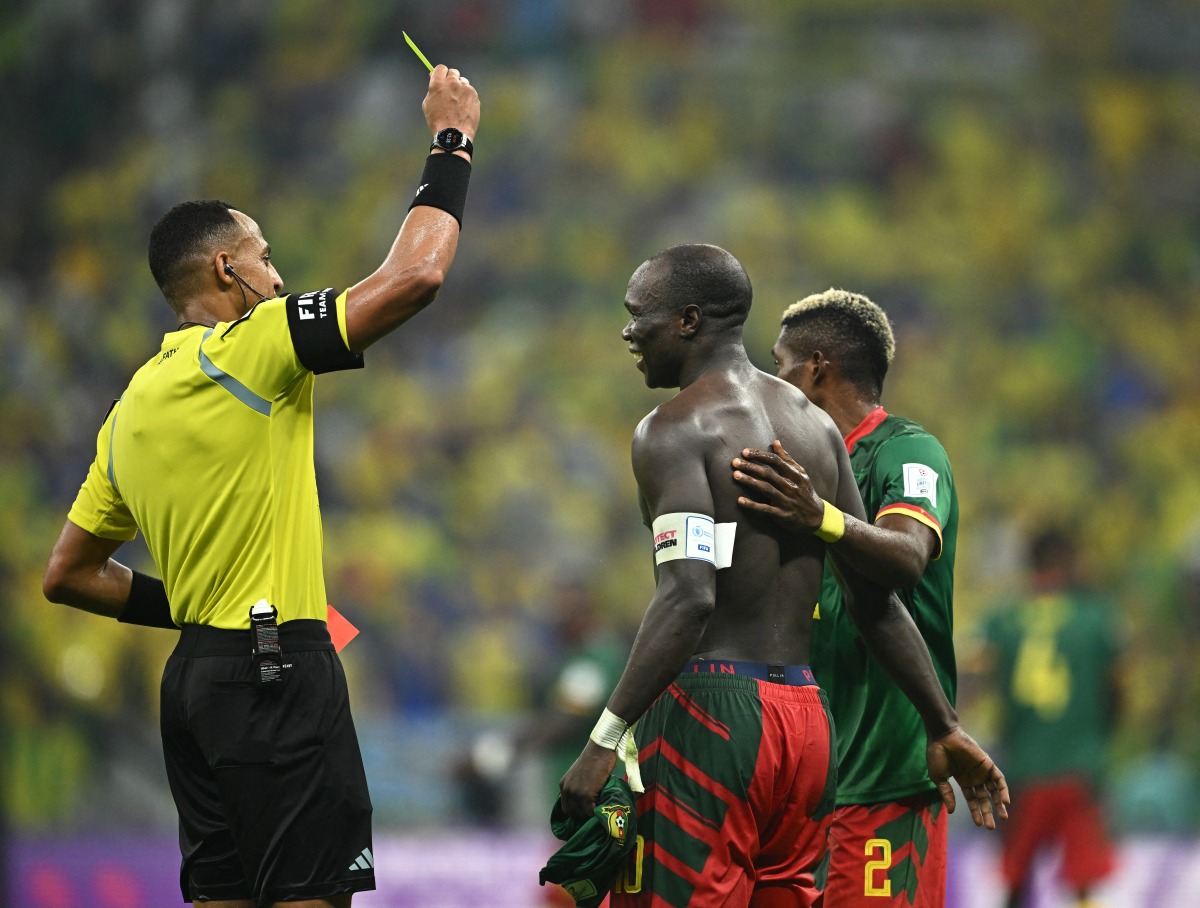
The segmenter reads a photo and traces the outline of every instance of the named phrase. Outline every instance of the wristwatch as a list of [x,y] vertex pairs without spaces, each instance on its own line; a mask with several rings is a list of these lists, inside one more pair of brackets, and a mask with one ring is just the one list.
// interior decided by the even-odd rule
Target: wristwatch
[[434,148],[439,148],[449,153],[459,150],[465,150],[469,155],[473,155],[473,142],[465,136],[461,130],[454,127],[447,127],[438,131],[430,148],[431,152]]

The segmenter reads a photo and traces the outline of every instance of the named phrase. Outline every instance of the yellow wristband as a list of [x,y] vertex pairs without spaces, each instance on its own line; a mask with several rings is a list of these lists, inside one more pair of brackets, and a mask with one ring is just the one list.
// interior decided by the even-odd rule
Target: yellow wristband
[[823,500],[824,512],[821,524],[814,534],[819,538],[828,543],[832,543],[841,539],[845,532],[845,518],[843,512],[827,501]]

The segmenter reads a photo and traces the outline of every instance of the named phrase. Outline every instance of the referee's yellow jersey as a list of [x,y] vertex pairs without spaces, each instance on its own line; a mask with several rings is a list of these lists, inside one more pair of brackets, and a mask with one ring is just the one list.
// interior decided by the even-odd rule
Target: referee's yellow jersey
[[166,334],[159,352],[136,373],[97,434],[97,455],[67,517],[92,535],[130,541],[140,528],[164,582],[174,622],[232,629],[249,628],[249,608],[262,598],[277,607],[280,621],[327,618],[327,603],[322,566],[322,533],[313,457],[313,373],[362,366],[362,357],[346,349],[345,293],[328,290],[262,301],[240,320],[211,327],[196,326]]

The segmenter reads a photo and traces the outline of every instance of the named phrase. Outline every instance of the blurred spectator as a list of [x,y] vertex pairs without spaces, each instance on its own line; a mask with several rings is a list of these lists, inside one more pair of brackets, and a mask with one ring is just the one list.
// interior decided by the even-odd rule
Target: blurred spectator
[[1030,544],[1030,584],[1025,594],[996,613],[986,624],[986,637],[1001,705],[1001,734],[1003,761],[1014,798],[1005,832],[1002,873],[1009,890],[1008,908],[1029,906],[1034,857],[1047,846],[1062,845],[1061,875],[1071,889],[1078,908],[1091,905],[1090,890],[1113,869],[1113,849],[1105,831],[1100,792],[1118,701],[1116,666],[1118,651],[1108,601],[1082,586],[1077,575],[1077,553],[1073,537],[1052,528],[1038,534]]
[[577,756],[578,741],[589,733],[597,711],[602,709],[625,664],[629,646],[600,611],[587,585],[572,579],[557,586],[550,606],[552,618],[549,671],[536,672],[532,687],[541,694],[536,710],[510,737],[490,729],[476,737],[458,766],[457,775],[466,813],[477,822],[491,825],[510,815],[504,792],[510,792],[515,760],[535,760],[537,765],[534,797],[538,804],[552,803],[557,797],[558,783]]
[[578,755],[578,742],[590,732],[597,711],[603,708],[625,665],[630,641],[622,639],[610,622],[605,620],[587,587],[580,582],[569,582],[558,589],[553,607],[558,653],[557,663],[539,687],[541,694],[540,708],[523,735],[524,747],[542,755],[546,796],[542,802],[552,802],[557,795],[558,783]]

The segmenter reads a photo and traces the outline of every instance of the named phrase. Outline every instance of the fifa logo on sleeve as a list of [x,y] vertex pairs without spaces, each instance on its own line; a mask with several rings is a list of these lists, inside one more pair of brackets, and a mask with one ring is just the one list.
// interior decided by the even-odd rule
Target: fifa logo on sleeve
[[931,506],[936,507],[938,473],[926,465],[918,463],[907,463],[903,465],[904,497],[923,497],[930,501]]
[[324,319],[328,313],[328,295],[331,288],[326,288],[325,290],[308,292],[297,296],[297,311],[299,320]]

